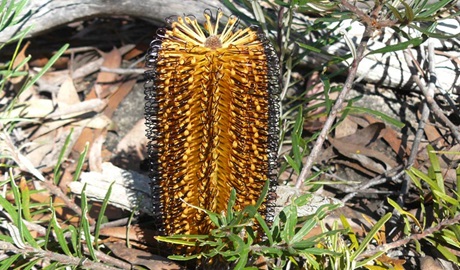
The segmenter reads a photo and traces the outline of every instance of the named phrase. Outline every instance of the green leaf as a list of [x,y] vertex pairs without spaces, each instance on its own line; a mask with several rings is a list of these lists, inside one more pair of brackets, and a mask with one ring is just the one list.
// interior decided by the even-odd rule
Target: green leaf
[[[412,171],[410,169],[405,171],[407,175],[409,175],[410,178],[416,187],[421,191],[423,191],[423,189],[421,183]],[[412,166],[411,168],[413,168]]]
[[456,263],[458,266],[460,263],[460,261],[458,257],[454,255],[451,251],[442,244],[437,242],[438,241],[428,238],[425,239],[427,240],[436,247],[436,248],[444,257],[452,262]]
[[306,254],[310,254],[320,256],[324,255],[337,256],[337,257],[342,255],[341,253],[335,252],[327,249],[315,248],[307,248],[301,250],[301,253]]
[[413,21],[414,19],[414,14],[413,10],[405,1],[401,1],[401,4],[404,5],[405,9],[405,13],[406,21],[409,22]]
[[349,248],[349,250],[352,250],[360,246],[356,236],[351,227],[345,216],[341,215],[340,214],[340,219],[344,228],[349,230],[348,235],[352,244]]
[[267,255],[278,256],[278,257],[282,255],[283,253],[284,252],[280,249],[275,247],[270,247],[262,246],[261,249],[261,253]]
[[385,47],[371,51],[368,55],[376,54],[378,53],[382,53],[382,54],[390,52],[394,52],[407,49],[409,47],[416,47],[423,43],[425,40],[421,38],[413,38],[413,39],[403,42],[392,45],[386,45]]
[[261,227],[265,234],[269,242],[269,245],[272,246],[274,242],[273,241],[273,237],[269,228],[264,218],[258,213],[256,213],[255,216],[255,218],[258,223]]
[[396,18],[399,22],[405,21],[404,20],[403,18],[397,9],[389,3],[387,2],[385,2],[385,5],[389,8],[391,12]]
[[[388,196],[387,200],[391,206],[392,206],[402,215],[404,215],[408,217],[422,230],[423,230],[423,228],[418,219],[411,213],[402,209],[402,207],[396,202],[390,198]],[[410,228],[411,226],[407,219],[404,220],[406,221],[405,228],[406,226],[405,231],[408,233],[410,233]]]
[[86,193],[86,184],[85,184],[82,190],[81,195],[81,208],[82,214],[80,223],[80,227],[81,231],[83,231],[84,238],[85,238],[88,250],[93,260],[98,261],[99,261],[95,253],[91,235],[91,230],[89,222],[87,217],[89,209],[88,208]]
[[405,124],[383,113],[379,111],[361,107],[349,106],[351,107],[347,107],[350,109],[350,112],[357,113],[368,113],[373,115],[399,128],[403,128],[405,125]]
[[[376,259],[385,253],[384,251],[380,251],[373,254],[373,255],[363,259],[363,260],[356,263],[356,268],[360,268],[365,266],[369,264],[369,262],[375,261]],[[388,269],[386,268],[379,268],[382,269]]]
[[388,213],[382,217],[372,228],[366,236],[362,241],[360,245],[356,250],[350,257],[350,261],[355,261],[358,256],[367,248],[370,242],[375,236],[378,232],[391,217],[393,213]]
[[293,237],[295,232],[295,228],[297,224],[297,206],[292,204],[283,210],[286,216],[286,220],[284,228],[281,234],[282,239],[287,243],[291,243]]
[[76,256],[78,257],[82,257],[81,251],[78,247],[80,242],[78,241],[79,233],[76,227],[72,225],[69,225],[66,230],[67,231],[70,233],[70,242],[72,245],[73,250],[76,252]]
[[229,202],[227,206],[227,219],[230,220],[234,218],[233,211],[233,209],[232,209],[236,201],[236,191],[233,187],[230,194]]
[[420,19],[430,17],[435,16],[437,12],[451,2],[451,0],[441,0],[433,2],[433,4],[429,4],[425,6],[425,11],[420,13],[416,16],[416,19]]
[[36,243],[35,239],[25,225],[22,219],[23,207],[21,201],[22,203],[21,195],[20,191],[14,180],[14,176],[10,175],[10,182],[11,190],[13,191],[15,202],[17,208],[17,212],[16,219],[13,219],[19,233],[20,240],[23,241],[25,240],[28,244],[32,246],[32,247],[39,248],[38,244]]
[[307,220],[303,225],[301,229],[293,236],[291,242],[295,245],[297,241],[298,242],[302,240],[315,226],[317,224],[316,220],[312,218],[312,219]]
[[115,182],[115,181],[111,183],[108,189],[102,204],[96,223],[94,231],[94,245],[99,251],[99,247],[98,243],[99,239],[100,227],[101,226],[104,219],[104,217],[108,204],[112,192],[112,188]]
[[[434,195],[439,198],[448,203],[452,205],[457,205],[460,203],[455,199],[453,198],[448,195],[437,190],[433,190]],[[451,214],[455,214],[455,211],[454,213]]]
[[44,67],[33,77],[29,80],[28,80],[26,84],[22,87],[17,96],[20,96],[22,92],[29,88],[37,82],[39,78],[41,78],[51,67],[67,49],[69,46],[69,44],[64,44],[56,54],[52,56]]
[[266,180],[266,181],[262,190],[259,198],[254,206],[257,209],[259,209],[264,201],[268,193],[268,191],[270,187],[270,180]]
[[50,223],[53,228],[59,244],[61,248],[65,254],[71,257],[73,256],[72,253],[69,248],[67,242],[67,240],[65,239],[63,231],[57,221],[55,210],[53,207],[52,212],[52,217]]
[[12,264],[22,256],[21,254],[15,254],[8,256],[1,260],[0,270],[4,270],[13,269],[12,267],[11,269]]
[[[82,170],[88,151],[89,147],[89,143],[86,143],[84,149],[80,154],[76,168],[74,173],[73,180],[74,182],[78,180],[80,177]],[[73,128],[71,131],[72,134],[73,130]]]
[[284,155],[284,157],[288,163],[297,175],[301,174],[300,173],[300,165],[293,159],[289,156],[288,155]]
[[53,174],[54,184],[57,185],[58,185],[60,180],[61,174],[61,166],[63,162],[65,153],[66,153],[70,143],[73,131],[73,127],[67,136],[63,146],[58,157],[58,159],[55,166],[54,167]]
[[439,191],[444,194],[446,193],[444,185],[444,180],[442,174],[441,168],[438,157],[437,157],[435,153],[433,153],[434,149],[431,145],[427,145],[427,149],[429,158],[431,163],[431,166],[435,175],[435,178],[438,188]]
[[326,54],[328,53],[324,52],[319,48],[312,46],[309,45],[304,43],[298,42],[296,42],[299,46],[309,51],[310,51],[318,53],[322,53]]
[[[159,241],[168,243],[181,245],[190,246],[195,246],[196,244],[196,242],[195,241],[191,241],[191,239],[183,239],[185,238],[184,235],[179,235],[181,236],[180,240],[179,238],[175,238],[171,236],[155,236],[155,239]],[[179,236],[178,234],[177,236]]]
[[293,242],[291,245],[291,247],[297,250],[302,251],[303,251],[309,248],[313,247],[318,243],[313,241],[307,240],[301,240],[299,241]]

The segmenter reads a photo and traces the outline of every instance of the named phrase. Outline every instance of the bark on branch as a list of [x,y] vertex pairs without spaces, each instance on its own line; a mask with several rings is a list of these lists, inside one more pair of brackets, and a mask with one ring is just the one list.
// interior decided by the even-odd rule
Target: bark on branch
[[19,31],[33,24],[33,29],[29,32],[28,37],[35,36],[58,27],[72,22],[95,17],[125,15],[145,19],[163,25],[165,18],[175,14],[180,15],[184,13],[189,14],[202,14],[204,9],[208,8],[212,10],[220,7],[227,12],[226,8],[217,0],[163,0],[147,1],[125,0],[31,0],[27,5],[21,14],[22,20],[20,24],[8,28],[0,33],[0,43],[6,42]]

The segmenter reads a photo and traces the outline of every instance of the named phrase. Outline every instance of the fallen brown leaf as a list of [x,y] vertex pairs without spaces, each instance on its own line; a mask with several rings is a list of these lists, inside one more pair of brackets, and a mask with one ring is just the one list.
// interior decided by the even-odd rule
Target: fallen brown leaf
[[[96,96],[100,98],[104,98],[108,96],[118,84],[117,82],[118,76],[117,74],[108,72],[100,72],[97,77],[95,85],[93,89],[96,94]],[[104,60],[102,66],[108,68],[119,68],[121,64],[121,60],[122,60],[120,51],[116,48],[108,53],[102,53]]]

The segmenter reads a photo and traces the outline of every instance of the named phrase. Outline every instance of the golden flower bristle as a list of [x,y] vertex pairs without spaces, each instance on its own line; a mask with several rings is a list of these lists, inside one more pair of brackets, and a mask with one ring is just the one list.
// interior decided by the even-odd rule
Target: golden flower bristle
[[[165,234],[207,234],[213,226],[203,211],[198,210],[195,206],[219,213],[227,209],[231,189],[235,189],[237,194],[235,210],[242,210],[245,206],[256,204],[266,180],[275,183],[278,140],[278,80],[279,74],[277,56],[265,37],[253,27],[237,30],[238,18],[230,16],[221,32],[219,23],[224,14],[219,10],[214,22],[210,12],[205,12],[204,32],[195,18],[191,16],[179,17],[170,21],[171,29],[159,31],[158,38],[152,42],[146,65],[152,69],[146,72],[147,80],[146,85],[146,116],[147,134],[150,140],[149,150],[152,166],[154,206]],[[259,210],[265,217],[270,207],[270,197]]]

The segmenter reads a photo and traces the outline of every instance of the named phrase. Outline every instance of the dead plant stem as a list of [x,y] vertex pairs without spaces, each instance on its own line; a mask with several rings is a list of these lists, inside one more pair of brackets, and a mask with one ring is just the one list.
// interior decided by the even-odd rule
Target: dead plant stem
[[[363,36],[358,46],[357,51],[356,57],[353,61],[351,67],[344,85],[342,90],[339,95],[328,117],[325,122],[323,127],[312,149],[310,154],[307,158],[303,167],[296,181],[295,188],[300,188],[309,174],[314,162],[319,154],[325,140],[337,116],[342,109],[342,105],[351,89],[356,76],[359,64],[363,58],[364,52],[367,47],[368,42],[371,37],[374,30],[370,25],[366,24]],[[348,1],[342,0],[342,3]]]

